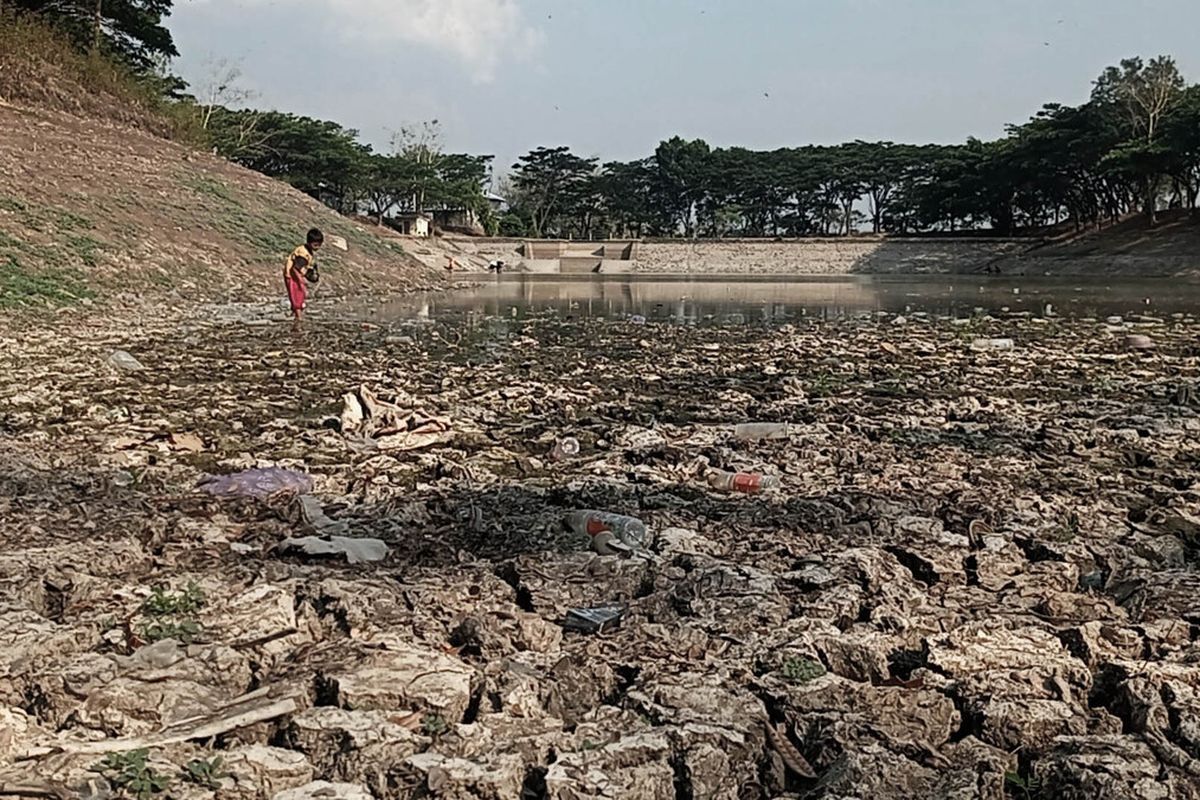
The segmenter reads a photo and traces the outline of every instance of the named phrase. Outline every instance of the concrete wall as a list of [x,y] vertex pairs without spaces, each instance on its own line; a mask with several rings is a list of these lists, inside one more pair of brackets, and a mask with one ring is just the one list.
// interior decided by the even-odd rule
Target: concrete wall
[[[533,242],[534,259],[524,256],[524,240],[445,236],[441,243],[465,269],[483,272],[491,259],[503,259],[510,271],[544,272],[589,272],[599,264],[601,272],[631,272],[653,274],[817,275],[822,274],[919,274],[980,272],[993,264],[1004,265],[1006,273],[1016,271],[1018,263],[1032,271],[1034,259],[1023,257],[1035,242],[1009,239],[897,239],[870,237],[785,240],[653,240],[634,243]],[[629,261],[614,256],[632,255]]]
[[642,242],[638,248],[637,271],[641,273],[715,274],[825,274],[880,273],[912,274],[979,271],[996,260],[1022,252],[1030,246],[1028,242],[1009,240],[856,238],[852,239],[808,239],[778,242],[759,240],[704,241],[694,242],[674,241]]

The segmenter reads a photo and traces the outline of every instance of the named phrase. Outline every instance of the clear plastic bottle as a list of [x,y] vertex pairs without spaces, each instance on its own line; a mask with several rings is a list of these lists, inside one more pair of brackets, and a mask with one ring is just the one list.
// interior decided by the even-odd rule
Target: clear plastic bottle
[[711,487],[717,490],[751,494],[757,494],[779,488],[780,482],[778,478],[773,476],[765,476],[759,473],[729,472],[718,470],[712,470],[707,476],[707,481]]
[[[590,510],[582,510],[569,513],[564,520],[569,529],[591,541],[593,549],[602,554],[612,554],[630,549],[641,549],[645,547],[647,536],[646,526],[642,521],[633,517],[606,512]],[[614,547],[614,543],[625,547]]]
[[768,423],[744,423],[736,425],[734,429],[734,435],[735,439],[746,441],[753,440],[772,440],[787,439],[790,435],[790,429],[788,423],[774,422]]
[[578,440],[572,437],[565,437],[556,441],[554,446],[551,450],[550,455],[551,459],[555,461],[560,461],[577,456],[580,451],[580,444]]

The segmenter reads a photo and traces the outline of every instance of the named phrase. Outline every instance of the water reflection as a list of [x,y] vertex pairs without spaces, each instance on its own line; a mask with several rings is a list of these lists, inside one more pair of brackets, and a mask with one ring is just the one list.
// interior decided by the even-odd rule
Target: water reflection
[[372,315],[393,319],[427,319],[448,315],[516,319],[549,313],[564,318],[621,318],[688,325],[705,324],[777,324],[802,317],[836,318],[880,312],[960,317],[983,313],[1026,313],[1033,316],[1102,317],[1117,314],[1192,314],[1200,304],[1200,285],[1157,280],[1092,282],[1067,279],[932,277],[897,279],[854,277],[805,280],[751,279],[675,279],[641,276],[568,278],[540,276],[503,276],[475,288],[404,299],[372,310]]

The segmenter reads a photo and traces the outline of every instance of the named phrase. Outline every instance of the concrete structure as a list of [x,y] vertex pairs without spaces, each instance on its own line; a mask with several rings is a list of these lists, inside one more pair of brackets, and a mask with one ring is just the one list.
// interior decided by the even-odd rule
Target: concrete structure
[[1038,242],[1016,239],[950,238],[918,238],[896,239],[884,237],[820,238],[775,241],[758,239],[722,240],[667,240],[584,242],[445,236],[439,243],[469,270],[483,272],[491,259],[504,259],[509,271],[551,274],[623,273],[695,275],[702,274],[767,275],[982,273],[998,266],[1007,274],[1015,269],[1014,265],[1035,261],[1025,255]]
[[399,232],[405,235],[420,237],[429,237],[431,218],[425,214],[408,212],[395,215],[392,219],[394,228]]

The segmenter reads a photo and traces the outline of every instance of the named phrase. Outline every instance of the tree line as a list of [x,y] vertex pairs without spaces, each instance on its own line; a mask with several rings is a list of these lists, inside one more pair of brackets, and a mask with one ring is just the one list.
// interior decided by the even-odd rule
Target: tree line
[[169,72],[169,62],[177,53],[166,23],[173,0],[0,0],[0,6],[53,22],[83,51],[105,54],[169,97],[175,110],[188,120],[194,142],[249,168],[283,180],[344,213],[369,212],[380,222],[395,213],[451,207],[474,210],[492,231],[514,236],[578,238],[850,235],[863,231],[900,234],[986,230],[1004,235],[1103,225],[1140,212],[1152,225],[1162,209],[1196,209],[1200,186],[1200,85],[1188,85],[1172,58],[1129,59],[1102,71],[1087,101],[1077,106],[1050,104],[996,140],[949,145],[854,141],[836,146],[805,146],[758,151],[678,138],[663,141],[646,159],[604,162],[561,147],[537,147],[519,159],[498,188],[512,206],[500,219],[492,219],[484,190],[492,178],[492,156],[443,153],[437,122],[399,129],[386,152],[376,152],[341,124],[285,113],[244,108],[250,96],[236,89],[237,70],[221,65],[204,87],[189,87]]
[[992,142],[972,139],[961,145],[916,145],[858,141],[830,147],[808,146],[767,151],[710,147],[705,141],[673,138],[660,144],[651,156],[637,161],[600,163],[560,147],[539,147],[519,159],[510,173],[512,210],[499,221],[502,234],[582,238],[657,236],[689,237],[847,235],[866,230],[878,233],[951,232],[986,229],[1002,235],[1042,231],[1063,225],[1081,228],[1115,222],[1133,213],[1143,213],[1152,225],[1162,209],[1183,208],[1195,213],[1200,185],[1200,85],[1187,85],[1172,58],[1163,56],[1147,62],[1134,57],[1104,71],[1095,82],[1089,100],[1078,106],[1047,104],[1026,123],[1009,126],[1004,136]]

